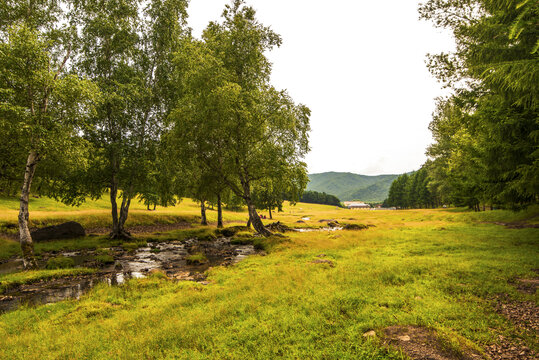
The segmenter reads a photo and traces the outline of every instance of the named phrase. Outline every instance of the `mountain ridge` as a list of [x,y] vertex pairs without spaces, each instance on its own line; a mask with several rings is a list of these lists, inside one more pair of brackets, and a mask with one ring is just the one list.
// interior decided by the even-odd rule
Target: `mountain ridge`
[[307,186],[307,190],[322,192],[336,196],[342,201],[359,200],[367,202],[380,202],[386,200],[392,181],[401,174],[364,175],[347,172],[338,172],[332,171],[330,172],[308,174],[310,182]]

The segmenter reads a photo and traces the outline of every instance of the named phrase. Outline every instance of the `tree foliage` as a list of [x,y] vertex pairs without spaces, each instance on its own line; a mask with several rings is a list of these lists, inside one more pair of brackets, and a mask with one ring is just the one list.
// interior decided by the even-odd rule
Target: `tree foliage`
[[432,21],[436,26],[449,28],[453,32],[457,45],[455,53],[429,55],[428,67],[435,76],[447,86],[453,89],[453,96],[439,100],[430,126],[435,142],[426,152],[433,161],[428,167],[431,189],[435,189],[443,201],[478,209],[480,203],[515,208],[519,208],[538,201],[539,187],[539,115],[538,111],[539,77],[539,33],[536,28],[539,17],[539,4],[535,1],[487,0],[430,0],[419,7],[421,17]]
[[309,203],[329,205],[337,206],[341,207],[342,205],[340,200],[336,196],[328,194],[324,192],[310,191],[305,191],[302,195],[300,201],[305,203]]

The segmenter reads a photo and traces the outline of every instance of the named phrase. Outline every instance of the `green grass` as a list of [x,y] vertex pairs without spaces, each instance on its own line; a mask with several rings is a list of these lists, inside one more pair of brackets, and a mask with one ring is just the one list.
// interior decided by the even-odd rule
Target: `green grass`
[[21,254],[20,245],[18,242],[13,240],[0,237],[0,260],[2,259],[6,259],[16,255],[20,255]]
[[55,279],[67,276],[83,275],[95,273],[95,269],[79,268],[73,269],[62,269],[46,270],[26,271],[8,274],[0,274],[0,294],[4,292],[7,289],[18,285],[34,283],[43,280]]
[[[496,221],[516,221],[533,217],[535,210],[516,214],[500,211],[480,213],[446,210],[375,211],[350,211],[315,205],[299,204],[275,215],[277,220],[291,226],[306,213],[312,216],[305,226],[320,226],[319,219],[335,219],[342,223],[377,225],[369,229],[358,231],[287,233],[288,238],[273,237],[264,240],[267,256],[252,256],[231,268],[215,267],[208,272],[209,285],[167,280],[162,275],[129,282],[123,286],[113,287],[100,285],[78,301],[66,301],[41,307],[26,307],[0,316],[0,358],[13,359],[80,358],[268,359],[279,358],[340,359],[403,359],[401,353],[384,350],[379,337],[367,340],[361,334],[374,329],[379,335],[385,327],[393,325],[416,325],[434,328],[446,346],[460,352],[463,344],[478,348],[497,341],[497,335],[523,338],[528,347],[539,350],[536,338],[526,334],[493,310],[492,299],[502,292],[517,300],[539,301],[539,296],[519,293],[512,284],[516,278],[532,278],[539,267],[539,229],[510,229],[490,223]],[[210,226],[196,229],[180,230],[158,236],[154,241],[167,241],[214,233]],[[230,214],[229,221],[234,221],[245,214]],[[315,263],[316,259],[326,259],[335,264]],[[94,238],[96,248],[107,246]]]

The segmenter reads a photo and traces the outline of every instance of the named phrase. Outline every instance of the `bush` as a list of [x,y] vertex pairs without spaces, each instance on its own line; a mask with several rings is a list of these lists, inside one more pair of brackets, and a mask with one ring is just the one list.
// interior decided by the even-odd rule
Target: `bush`
[[57,256],[59,257],[52,258],[48,260],[46,265],[46,269],[52,270],[53,269],[63,269],[70,268],[74,267],[75,264],[73,259],[63,256]]

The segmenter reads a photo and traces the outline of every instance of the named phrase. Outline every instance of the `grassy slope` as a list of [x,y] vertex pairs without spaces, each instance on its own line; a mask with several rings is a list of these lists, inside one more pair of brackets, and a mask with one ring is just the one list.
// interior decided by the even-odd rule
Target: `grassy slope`
[[371,201],[383,201],[387,196],[391,182],[399,175],[390,175],[368,176],[350,173],[328,172],[327,173],[313,174],[309,175],[310,181],[308,185],[308,190],[323,192],[337,196],[342,201],[354,200]]
[[[33,198],[30,202],[30,227],[39,227],[71,220],[80,222],[84,226],[89,228],[96,227],[106,227],[111,225],[110,202],[107,197],[97,200],[89,200],[78,207],[68,206],[47,198]],[[126,226],[149,225],[156,223],[174,223],[182,219],[189,221],[195,221],[200,215],[200,206],[189,199],[184,199],[178,205],[165,208],[159,206],[156,211],[147,211],[143,204],[135,200],[131,205]],[[19,205],[17,198],[0,197],[0,231],[8,224],[16,225]],[[228,221],[247,221],[247,214],[239,212],[227,212]],[[217,215],[216,210],[208,210],[207,216],[209,221],[216,221]]]
[[[253,256],[234,267],[213,269],[210,273],[211,286],[188,283],[175,283],[159,277],[130,282],[124,287],[98,287],[80,301],[70,301],[34,308],[27,308],[0,316],[0,358],[16,359],[71,358],[230,358],[237,359],[250,358],[401,359],[398,353],[386,353],[375,340],[367,340],[361,334],[373,328],[379,333],[382,328],[396,324],[415,324],[435,327],[450,347],[459,349],[466,340],[472,346],[496,341],[496,332],[509,336],[519,333],[517,329],[492,310],[488,298],[500,292],[507,293],[516,298],[537,301],[539,297],[519,294],[508,282],[518,277],[533,276],[533,269],[539,268],[538,229],[508,229],[481,221],[518,220],[528,215],[498,211],[477,214],[450,210],[370,211],[352,211],[317,205],[298,204],[277,215],[277,219],[292,225],[302,216],[312,217],[306,225],[319,226],[319,219],[335,218],[342,222],[356,222],[375,224],[375,228],[358,232],[321,232],[294,234],[267,256]],[[311,262],[321,254],[335,263],[335,267]],[[246,214],[226,213],[233,221]],[[538,345],[528,338],[528,345],[537,350]]]

